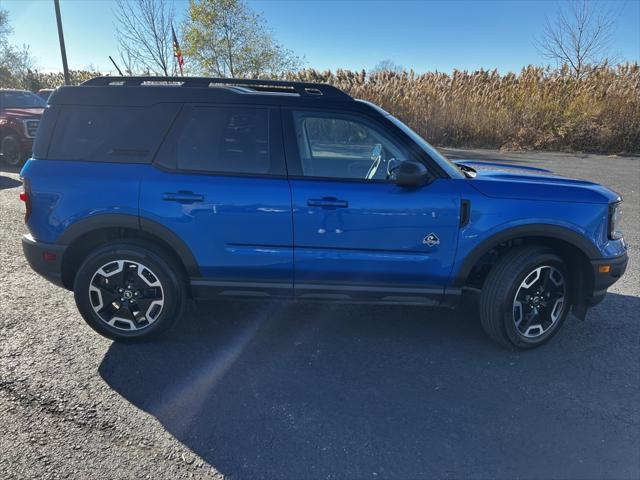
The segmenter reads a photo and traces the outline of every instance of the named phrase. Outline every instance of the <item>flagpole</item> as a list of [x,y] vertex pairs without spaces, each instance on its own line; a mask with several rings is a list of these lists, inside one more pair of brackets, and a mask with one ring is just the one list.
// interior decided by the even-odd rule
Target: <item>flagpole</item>
[[178,64],[180,71],[180,75],[184,77],[183,68],[183,64],[184,62],[181,50],[179,46],[178,40],[173,25],[171,25],[171,29],[173,45],[174,61]]

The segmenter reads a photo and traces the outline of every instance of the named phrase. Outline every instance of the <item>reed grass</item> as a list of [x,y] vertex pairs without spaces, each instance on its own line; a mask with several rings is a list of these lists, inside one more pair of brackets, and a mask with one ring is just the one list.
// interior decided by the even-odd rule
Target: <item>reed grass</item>
[[[551,69],[534,66],[525,67],[518,73],[501,74],[496,71],[455,71],[451,74],[436,72],[419,74],[412,71],[371,73],[340,70],[334,72],[309,69],[283,75],[285,79],[315,82],[328,82],[359,98],[374,102],[406,123],[431,143],[438,146],[538,150],[582,151],[604,153],[640,153],[640,66],[635,62],[617,66],[594,69],[578,81],[565,69]],[[30,73],[22,88],[35,89],[63,85],[62,73]],[[99,73],[74,70],[71,83],[79,83]]]
[[636,63],[591,70],[582,80],[573,79],[565,69],[552,70],[530,65],[518,73],[501,74],[496,71],[455,71],[451,74],[436,72],[418,74],[412,71],[367,73],[343,70],[321,72],[313,69],[289,74],[284,77],[294,80],[331,83],[356,97],[374,102],[406,123],[430,142],[439,146],[539,150],[562,150],[607,153],[640,153],[640,66]]

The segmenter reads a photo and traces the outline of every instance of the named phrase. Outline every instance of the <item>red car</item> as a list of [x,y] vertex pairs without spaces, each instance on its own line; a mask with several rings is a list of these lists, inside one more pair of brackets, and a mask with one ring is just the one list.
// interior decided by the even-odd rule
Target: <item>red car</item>
[[41,116],[46,106],[46,101],[30,91],[21,90],[0,89],[0,162],[12,167],[19,166],[31,153],[33,143]]

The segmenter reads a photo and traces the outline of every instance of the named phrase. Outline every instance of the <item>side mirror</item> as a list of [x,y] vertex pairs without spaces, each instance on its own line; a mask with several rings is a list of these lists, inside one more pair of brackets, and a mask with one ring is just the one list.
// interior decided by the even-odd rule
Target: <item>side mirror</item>
[[395,177],[395,183],[400,186],[407,187],[418,187],[430,182],[432,177],[426,167],[421,162],[410,160],[408,160],[401,163],[394,171]]

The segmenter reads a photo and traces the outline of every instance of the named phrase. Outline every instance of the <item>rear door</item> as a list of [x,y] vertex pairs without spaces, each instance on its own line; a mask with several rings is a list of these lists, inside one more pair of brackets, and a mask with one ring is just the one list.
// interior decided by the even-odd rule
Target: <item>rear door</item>
[[429,303],[442,295],[454,258],[458,233],[460,199],[453,182],[447,179],[438,179],[421,188],[405,188],[396,186],[389,171],[399,163],[415,156],[399,138],[374,119],[351,113],[316,110],[282,110],[285,117],[287,160],[291,159],[290,174],[293,208],[295,248],[295,295],[302,298],[373,299],[381,301],[411,301]]
[[293,246],[290,190],[286,177],[279,108],[236,105],[187,105],[182,110],[156,157],[154,166],[142,181],[140,211],[143,224],[146,219],[160,223],[178,235],[187,245],[196,259],[202,278],[192,279],[192,287],[197,296],[247,294],[260,296],[271,295],[291,295],[293,279]]

